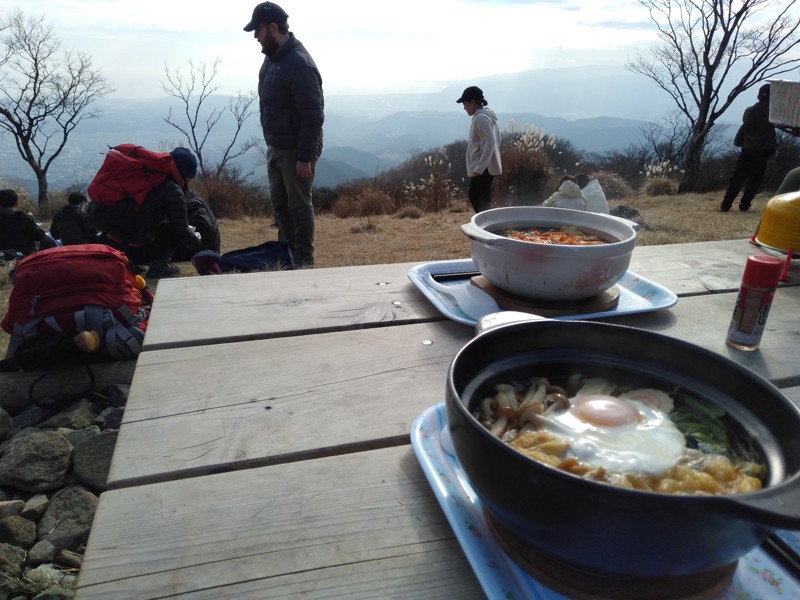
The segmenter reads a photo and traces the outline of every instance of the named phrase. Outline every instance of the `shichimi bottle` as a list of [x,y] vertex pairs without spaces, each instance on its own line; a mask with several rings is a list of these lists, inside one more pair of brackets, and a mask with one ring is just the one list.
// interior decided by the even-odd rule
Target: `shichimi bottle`
[[727,335],[726,344],[737,349],[749,351],[758,349],[783,265],[783,261],[778,258],[764,255],[752,255],[747,259],[740,288]]

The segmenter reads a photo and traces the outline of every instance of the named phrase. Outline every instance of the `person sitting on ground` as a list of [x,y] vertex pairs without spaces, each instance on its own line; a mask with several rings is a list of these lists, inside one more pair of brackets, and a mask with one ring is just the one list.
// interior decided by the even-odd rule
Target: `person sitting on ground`
[[192,250],[182,246],[176,250],[173,261],[188,261],[197,251],[208,250],[219,253],[221,244],[221,238],[218,224],[213,212],[206,202],[197,194],[189,189],[187,193],[187,212],[189,225],[194,227],[201,234],[201,244],[199,250]]
[[56,246],[54,242],[36,222],[30,214],[18,210],[19,202],[19,197],[15,189],[2,189],[0,193],[0,247],[1,259],[7,260],[29,255],[38,250]]
[[586,201],[583,196],[581,189],[572,176],[565,175],[560,178],[558,190],[543,202],[541,206],[562,208],[578,210],[586,210]]
[[67,204],[53,216],[53,220],[50,229],[50,233],[53,238],[60,240],[63,245],[73,245],[95,243],[99,241],[97,230],[90,224],[84,209],[88,198],[80,192],[73,192],[69,194]]
[[188,188],[188,180],[194,178],[197,172],[197,159],[187,148],[177,147],[170,153],[179,173],[184,181],[178,182],[173,176],[168,176],[160,183],[150,190],[133,218],[128,215],[122,216],[114,210],[123,203],[111,206],[92,203],[90,214],[94,224],[104,232],[107,244],[125,253],[138,268],[148,263],[147,278],[156,278],[174,276],[180,272],[177,266],[170,264],[176,251],[183,247],[196,251],[201,247],[201,234],[189,226],[185,193]]
[[586,173],[581,173],[575,176],[575,181],[581,189],[584,198],[586,202],[586,210],[590,212],[609,214],[609,207],[607,199],[597,178],[590,178]]

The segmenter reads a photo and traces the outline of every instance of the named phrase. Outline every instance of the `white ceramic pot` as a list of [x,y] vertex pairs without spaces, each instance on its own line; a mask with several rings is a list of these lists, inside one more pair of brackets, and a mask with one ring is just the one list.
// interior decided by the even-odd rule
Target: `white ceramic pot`
[[[471,255],[481,274],[494,285],[506,291],[528,298],[547,300],[577,300],[592,297],[608,289],[621,279],[628,269],[632,253],[637,241],[637,224],[614,216],[583,211],[537,206],[523,206],[492,209],[475,214],[468,224],[461,225],[462,231],[471,241]],[[510,229],[539,228],[559,228],[568,225],[574,226],[585,232],[598,235],[610,242],[602,245],[579,246],[541,244],[513,239],[505,235]]]

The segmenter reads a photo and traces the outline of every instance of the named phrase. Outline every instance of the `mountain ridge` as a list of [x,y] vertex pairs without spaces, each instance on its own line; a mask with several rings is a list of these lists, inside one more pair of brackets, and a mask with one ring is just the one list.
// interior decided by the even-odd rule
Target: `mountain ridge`
[[[407,94],[376,94],[360,96],[332,96],[326,99],[326,120],[324,128],[324,147],[314,184],[319,187],[333,187],[351,180],[367,177],[398,165],[416,153],[427,151],[466,138],[470,120],[456,101],[465,85],[477,84],[483,88],[493,110],[498,114],[501,129],[531,127],[572,143],[577,150],[593,154],[622,149],[641,140],[641,126],[669,109],[669,99],[645,78],[633,74],[620,67],[583,67],[568,69],[542,69],[447,83],[440,92]],[[171,107],[180,114],[181,110],[175,99],[168,97],[137,100],[111,97],[98,100],[99,118],[86,120],[71,135],[62,155],[55,161],[47,177],[51,187],[57,189],[76,184],[88,185],[110,146],[130,142],[165,151],[183,143],[180,133],[164,121]],[[17,181],[33,178],[29,166],[21,159],[12,144],[0,146],[0,177]],[[204,152],[211,161],[218,160],[235,130],[222,120],[209,137]],[[266,175],[262,158],[253,153],[236,163],[259,182]],[[220,95],[207,97],[205,109],[224,108],[231,97]],[[256,115],[247,122],[243,137],[262,135]]]

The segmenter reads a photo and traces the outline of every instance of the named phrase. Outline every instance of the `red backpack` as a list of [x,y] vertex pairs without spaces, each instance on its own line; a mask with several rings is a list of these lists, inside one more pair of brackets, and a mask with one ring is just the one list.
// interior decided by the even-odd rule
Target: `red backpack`
[[12,356],[15,350],[22,342],[35,336],[55,332],[97,331],[101,337],[100,352],[109,358],[135,358],[141,349],[150,308],[143,300],[143,292],[136,288],[133,266],[125,254],[103,244],[84,244],[45,249],[18,261],[10,275],[14,283],[9,300],[8,310],[0,325],[11,337],[8,355]]
[[88,194],[93,202],[106,205],[114,205],[126,197],[132,197],[136,202],[137,207],[142,204],[149,191],[162,182],[170,174],[182,188],[184,181],[169,153],[158,153],[133,144],[129,143],[110,148],[99,170],[88,187]]

